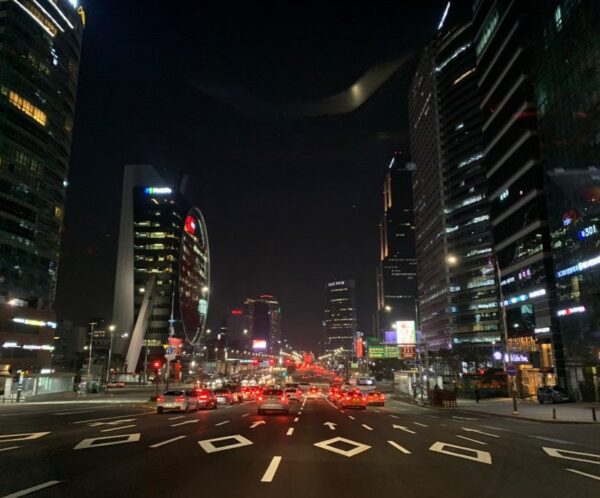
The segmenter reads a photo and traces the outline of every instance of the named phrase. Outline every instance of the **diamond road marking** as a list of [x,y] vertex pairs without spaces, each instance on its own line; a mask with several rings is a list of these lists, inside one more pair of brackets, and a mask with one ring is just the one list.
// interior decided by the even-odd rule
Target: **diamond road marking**
[[[579,461],[583,462],[596,464],[600,465],[600,455],[596,454],[578,452],[556,448],[542,447],[543,450],[550,456],[563,459]],[[592,457],[590,458],[578,458],[574,456],[567,456],[569,455],[574,455],[586,457]]]
[[36,432],[34,433],[24,433],[18,434],[0,435],[0,443],[9,442],[29,440],[37,439],[51,433],[49,432]]
[[[372,447],[370,446],[347,439],[340,437],[334,438],[316,443],[313,445],[325,450],[326,450],[348,457],[352,457],[365,451],[366,451]],[[342,450],[331,445],[339,442],[342,442],[354,446],[354,448],[350,450]]]
[[[129,443],[135,442],[139,441],[141,437],[141,433],[135,433],[133,434],[125,434],[113,436],[108,436],[93,438],[84,439],[73,448],[75,450],[92,448],[108,446]],[[101,441],[98,443],[96,442]]]
[[[254,443],[240,435],[234,435],[232,436],[228,436],[199,441],[198,443],[206,453],[211,453],[239,448],[245,446],[251,445]],[[235,443],[223,446],[217,447],[212,443],[227,440],[235,440]]]
[[[469,460],[487,464],[491,464],[492,462],[491,454],[488,452],[471,448],[459,446],[441,442],[435,442],[430,448],[431,451],[437,452]],[[447,448],[453,448],[474,453],[473,456],[455,452],[445,449]]]

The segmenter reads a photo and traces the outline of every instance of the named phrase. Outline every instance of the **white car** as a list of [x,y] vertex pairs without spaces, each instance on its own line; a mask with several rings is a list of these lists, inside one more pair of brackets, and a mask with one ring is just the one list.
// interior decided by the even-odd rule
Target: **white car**
[[289,412],[289,402],[288,398],[282,389],[264,389],[262,393],[257,396],[257,413],[261,415],[268,411],[280,411],[287,415]]
[[179,411],[188,412],[192,410],[198,410],[200,406],[197,392],[193,391],[175,390],[170,391],[166,391],[156,399],[156,411],[160,414],[167,411]]
[[290,402],[301,402],[302,400],[302,395],[301,391],[297,388],[286,388],[285,390],[285,394]]

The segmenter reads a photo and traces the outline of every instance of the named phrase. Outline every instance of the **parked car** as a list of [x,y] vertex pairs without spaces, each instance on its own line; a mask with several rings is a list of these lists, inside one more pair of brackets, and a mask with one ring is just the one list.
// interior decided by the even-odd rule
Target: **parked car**
[[568,402],[572,400],[567,393],[563,389],[558,386],[542,386],[537,389],[537,395],[538,401],[541,405],[546,402],[556,403],[561,402]]
[[198,395],[196,391],[192,390],[171,390],[165,392],[161,395],[159,395],[156,401],[156,411],[160,414],[167,411],[179,411],[188,412],[192,410],[198,410],[199,408]]
[[257,398],[257,411],[258,415],[262,415],[267,411],[280,411],[287,415],[289,412],[289,402],[288,398],[282,389],[264,389],[262,393]]

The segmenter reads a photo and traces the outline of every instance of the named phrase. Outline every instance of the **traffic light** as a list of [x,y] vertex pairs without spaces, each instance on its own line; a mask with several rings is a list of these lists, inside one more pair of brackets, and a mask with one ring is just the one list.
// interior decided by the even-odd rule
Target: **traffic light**
[[274,366],[275,365],[275,361],[272,357],[270,360],[269,358],[269,364],[270,366]]
[[259,364],[259,360],[257,359],[253,359],[252,361],[252,365],[254,366],[258,366]]

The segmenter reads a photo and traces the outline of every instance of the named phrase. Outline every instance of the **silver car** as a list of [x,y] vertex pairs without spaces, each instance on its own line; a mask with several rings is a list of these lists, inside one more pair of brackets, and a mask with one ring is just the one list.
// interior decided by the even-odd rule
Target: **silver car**
[[168,411],[179,411],[188,412],[192,410],[198,410],[200,406],[197,392],[190,390],[171,390],[165,392],[157,398],[156,405],[156,410],[158,414]]
[[264,389],[262,393],[257,396],[257,411],[260,416],[267,411],[283,411],[286,415],[289,414],[289,401],[287,396],[282,389]]

